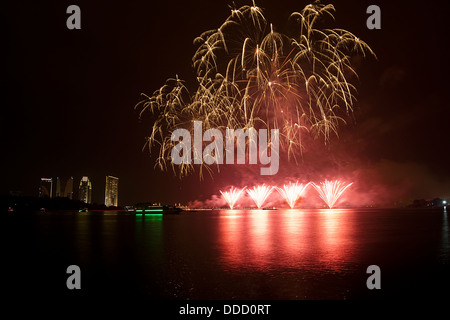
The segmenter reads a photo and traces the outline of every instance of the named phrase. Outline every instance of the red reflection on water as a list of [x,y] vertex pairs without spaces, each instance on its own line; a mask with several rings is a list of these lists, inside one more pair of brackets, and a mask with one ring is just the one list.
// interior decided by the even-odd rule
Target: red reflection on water
[[246,210],[222,211],[219,220],[220,228],[219,237],[219,243],[222,253],[221,257],[226,268],[253,268],[261,270],[267,270],[277,267],[294,268],[317,267],[335,270],[346,268],[346,263],[354,253],[355,245],[355,240],[352,236],[353,232],[353,211],[345,209],[309,210],[288,209],[275,211],[263,210]]
[[322,231],[319,238],[317,239],[321,254],[318,262],[321,263],[329,269],[338,270],[345,268],[345,264],[353,253],[354,255],[354,248],[355,240],[352,236],[353,226],[352,228],[353,215],[351,211],[346,209],[321,209],[318,213],[320,227]]
[[245,255],[247,256],[250,250],[251,254],[251,257],[246,257],[249,261],[251,264],[255,264],[260,265],[265,264],[268,257],[270,257],[271,251],[272,250],[271,245],[271,232],[274,231],[270,228],[269,219],[269,215],[270,213],[266,210],[252,210],[250,215],[249,213],[247,222],[245,226],[248,230],[248,236],[246,240],[248,244],[247,248],[250,249],[245,251]]

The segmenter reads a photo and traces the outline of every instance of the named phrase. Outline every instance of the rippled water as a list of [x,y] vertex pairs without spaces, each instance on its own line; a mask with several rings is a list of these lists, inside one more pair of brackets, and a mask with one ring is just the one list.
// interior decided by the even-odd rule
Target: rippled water
[[[31,216],[10,216],[3,219],[4,253],[6,272],[10,275],[6,281],[7,289],[11,295],[39,295],[45,292],[49,297],[66,296],[66,267],[72,264],[80,266],[82,274],[82,289],[79,294],[85,298],[108,297],[135,297],[173,299],[390,299],[424,296],[448,296],[450,249],[447,211],[442,210],[411,210],[340,209],[330,210],[311,209],[307,210],[232,210],[194,212],[172,215],[140,217],[115,212],[71,213],[54,213]],[[366,286],[368,265],[378,265],[381,269],[381,290],[369,290]]]

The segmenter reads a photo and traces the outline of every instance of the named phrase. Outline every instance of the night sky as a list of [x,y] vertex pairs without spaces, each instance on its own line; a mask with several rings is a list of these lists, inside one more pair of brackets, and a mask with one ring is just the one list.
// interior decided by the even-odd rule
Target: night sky
[[[196,49],[192,40],[204,31],[217,28],[229,14],[228,1],[70,1],[12,1],[2,4],[1,17],[3,36],[2,109],[3,165],[0,194],[19,189],[24,195],[37,196],[40,177],[74,177],[75,187],[83,175],[89,176],[93,184],[93,201],[103,203],[106,174],[119,177],[119,204],[124,205],[149,200],[169,203],[211,199],[222,187],[247,181],[252,171],[241,167],[224,168],[219,174],[200,180],[197,173],[181,180],[171,173],[154,169],[154,159],[142,148],[151,126],[150,121],[140,121],[134,107],[140,100],[141,92],[150,94],[164,84],[165,80],[177,74],[188,82],[193,80],[192,56]],[[382,200],[387,203],[410,200],[415,198],[450,197],[450,179],[448,126],[450,111],[448,99],[449,83],[448,35],[449,3],[441,1],[412,2],[406,1],[321,1],[334,4],[336,9],[334,27],[347,29],[368,43],[377,55],[377,59],[369,58],[358,63],[358,100],[353,114],[341,128],[339,139],[334,138],[327,147],[319,140],[306,149],[301,163],[280,167],[279,175],[270,179],[281,181],[292,176],[310,179],[326,177],[334,173],[358,181],[354,191],[364,196],[366,202]],[[282,30],[291,12],[301,10],[308,2],[259,0],[255,3],[264,10],[267,19]],[[76,3],[81,9],[81,30],[67,30],[66,25],[66,7]],[[372,3],[381,7],[381,30],[368,30],[366,26],[366,9]],[[237,7],[252,2],[235,0]]]

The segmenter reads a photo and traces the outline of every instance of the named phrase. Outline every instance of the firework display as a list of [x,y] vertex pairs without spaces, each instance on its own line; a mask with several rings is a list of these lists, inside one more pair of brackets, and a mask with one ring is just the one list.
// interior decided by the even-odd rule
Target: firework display
[[[281,188],[277,186],[269,186],[265,184],[254,186],[253,188],[247,189],[247,193],[255,203],[257,208],[261,209],[266,201],[269,197],[275,188],[281,196],[288,204],[290,208],[294,208],[297,200],[302,197],[309,185],[312,185],[322,199],[331,210],[334,207],[338,200],[343,194],[353,183],[346,183],[339,180],[329,181],[331,180],[326,180],[317,184],[310,182],[303,184],[298,182],[286,184]],[[241,195],[241,194],[247,187],[240,189],[233,186],[227,191],[219,191],[232,210]]]
[[[147,142],[149,149],[157,149],[156,166],[165,171],[169,166],[182,177],[194,171],[192,163],[183,163],[176,166],[170,161],[171,151],[174,145],[170,135],[178,128],[193,129],[193,121],[202,121],[205,130],[212,129],[224,131],[228,128],[253,128],[280,129],[280,147],[289,157],[302,153],[302,134],[308,132],[316,137],[323,137],[327,142],[331,134],[337,134],[338,125],[353,111],[356,90],[351,82],[357,75],[351,64],[351,58],[356,55],[375,55],[367,44],[350,32],[339,28],[329,29],[321,27],[333,20],[334,6],[317,3],[307,5],[299,12],[292,13],[289,18],[286,32],[281,32],[265,18],[263,10],[254,4],[233,9],[227,19],[216,29],[204,32],[193,41],[197,48],[192,60],[197,83],[188,85],[177,76],[167,80],[166,84],[151,95],[143,94],[143,99],[135,106],[140,112],[140,117],[151,112],[154,121]],[[204,163],[200,163],[200,176],[203,168],[212,169]],[[193,92],[187,88],[195,87]]]

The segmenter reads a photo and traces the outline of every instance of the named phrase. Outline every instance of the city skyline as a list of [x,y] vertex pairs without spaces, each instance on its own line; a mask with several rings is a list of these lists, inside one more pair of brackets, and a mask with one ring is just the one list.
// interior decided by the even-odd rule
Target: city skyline
[[[82,176],[76,190],[73,189],[74,177],[71,177],[65,179],[60,177],[52,178],[46,177],[40,179],[37,195],[36,196],[40,198],[44,197],[53,198],[60,198],[77,199],[89,204],[104,204],[108,207],[112,206],[116,207],[119,206],[118,195],[118,186],[119,178],[107,174],[105,182],[104,188],[100,188],[94,189],[92,181],[88,176]],[[94,195],[100,194],[100,190],[103,191],[103,201],[95,201]],[[23,195],[20,191],[10,191],[9,195]]]

